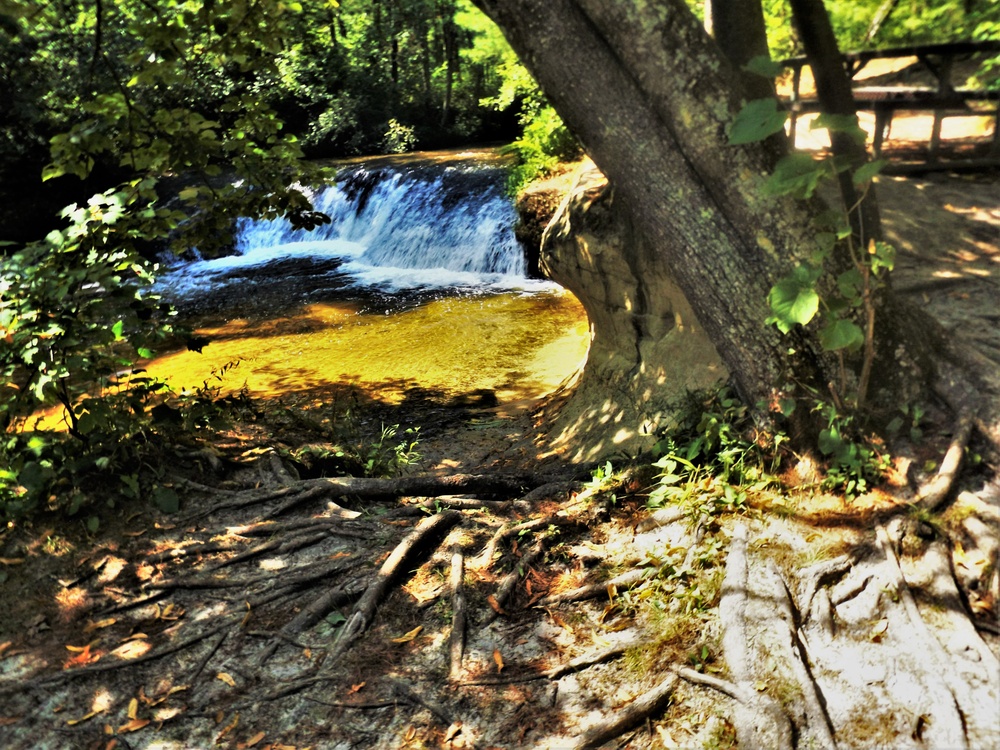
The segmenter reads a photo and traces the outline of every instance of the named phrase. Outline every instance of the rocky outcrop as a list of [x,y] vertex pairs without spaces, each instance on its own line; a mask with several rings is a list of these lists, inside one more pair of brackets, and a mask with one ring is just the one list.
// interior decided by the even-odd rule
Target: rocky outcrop
[[669,417],[671,406],[685,390],[710,386],[727,377],[725,367],[661,259],[656,258],[632,230],[628,207],[616,201],[613,190],[600,170],[588,163],[581,168],[575,184],[558,208],[542,239],[540,266],[545,274],[572,292],[584,305],[590,320],[592,341],[586,366],[573,390],[550,402],[543,412],[544,447],[577,462],[591,462],[617,453],[636,454],[651,447],[655,435]]

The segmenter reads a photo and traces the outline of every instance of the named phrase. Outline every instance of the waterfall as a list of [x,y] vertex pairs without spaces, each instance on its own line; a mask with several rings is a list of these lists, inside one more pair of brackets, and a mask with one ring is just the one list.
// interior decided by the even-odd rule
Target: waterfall
[[340,170],[335,183],[310,194],[315,209],[329,215],[331,222],[311,230],[295,230],[287,220],[260,221],[240,220],[236,230],[236,255],[209,260],[197,260],[172,267],[161,278],[161,288],[172,297],[203,295],[221,286],[238,284],[245,293],[247,284],[273,283],[274,277],[289,273],[299,280],[308,278],[309,289],[327,286],[372,288],[388,292],[419,289],[532,289],[542,283],[528,278],[523,249],[515,236],[516,211],[505,189],[506,170],[488,161],[463,159],[448,161],[428,160],[395,164],[376,160]]

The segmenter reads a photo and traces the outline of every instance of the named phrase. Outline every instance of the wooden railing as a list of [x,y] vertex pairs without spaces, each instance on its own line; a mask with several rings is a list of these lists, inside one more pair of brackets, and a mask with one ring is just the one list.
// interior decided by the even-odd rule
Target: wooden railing
[[[842,55],[845,69],[852,80],[871,60],[915,57],[931,75],[934,86],[908,86],[904,85],[876,86],[854,85],[853,92],[857,111],[872,111],[875,116],[873,151],[880,154],[895,113],[902,111],[933,112],[933,122],[929,136],[928,160],[937,161],[941,144],[941,126],[944,118],[963,116],[993,116],[993,135],[989,153],[990,159],[1000,159],[1000,90],[956,88],[952,81],[955,61],[989,57],[993,53],[1000,53],[1000,40],[900,47],[888,49],[847,53]],[[802,71],[809,63],[804,56],[781,61],[781,65],[792,70],[792,91],[785,101],[791,113],[790,126],[791,143],[795,142],[797,119],[802,114],[822,111],[818,101],[814,96],[802,97],[801,92]]]

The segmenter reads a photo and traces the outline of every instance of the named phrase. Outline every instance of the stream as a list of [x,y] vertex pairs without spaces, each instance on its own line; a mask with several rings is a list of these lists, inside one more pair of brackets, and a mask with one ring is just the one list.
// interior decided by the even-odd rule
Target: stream
[[588,324],[582,305],[555,283],[530,276],[524,250],[514,235],[517,212],[505,192],[506,166],[495,150],[477,150],[367,159],[342,165],[335,184],[311,194],[316,209],[330,216],[331,222],[310,231],[293,229],[286,220],[239,222],[235,254],[222,258],[173,261],[159,277],[158,290],[208,342],[201,353],[184,351],[164,355],[146,365],[150,375],[166,378],[177,390],[208,384],[226,391],[245,387],[250,394],[265,398],[294,394],[322,400],[329,388],[356,387],[383,401],[397,402],[416,390],[446,400],[486,393],[486,403],[535,399],[552,391],[579,371],[589,346]]

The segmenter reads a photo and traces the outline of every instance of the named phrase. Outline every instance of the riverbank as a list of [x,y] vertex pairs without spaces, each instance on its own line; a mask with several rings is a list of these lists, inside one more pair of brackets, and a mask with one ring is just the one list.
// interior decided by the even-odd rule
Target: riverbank
[[[905,480],[853,501],[807,488],[767,490],[721,506],[693,500],[657,511],[646,507],[654,470],[563,466],[556,455],[539,460],[533,402],[499,407],[476,398],[448,405],[418,392],[392,405],[347,388],[324,401],[338,423],[325,423],[295,397],[250,401],[229,427],[196,433],[157,467],[180,496],[179,513],[162,514],[137,504],[108,513],[97,534],[59,518],[9,528],[0,537],[0,595],[7,615],[0,626],[0,742],[5,748],[182,747],[576,747],[583,739],[618,736],[629,748],[734,746],[738,711],[769,698],[791,716],[801,743],[821,741],[824,724],[842,747],[942,747],[955,725],[941,691],[959,694],[970,747],[989,747],[1000,733],[995,724],[996,689],[988,670],[1000,651],[996,633],[1000,494],[989,462],[964,474],[956,501],[944,512],[919,515],[910,510]],[[886,221],[900,249],[897,284],[998,363],[995,319],[1000,257],[1000,183],[990,177],[887,178],[881,192]],[[351,485],[315,478],[345,459],[380,461],[425,484]],[[736,628],[771,656],[741,671],[723,658],[724,645]],[[909,463],[917,472],[944,452],[948,427],[930,415],[922,426],[929,437]],[[727,591],[752,593],[740,620],[722,603]],[[418,460],[400,445],[419,426]],[[778,614],[787,607],[800,618],[796,632]],[[484,475],[481,480],[435,483],[458,474]],[[795,669],[806,647],[811,677]]]

